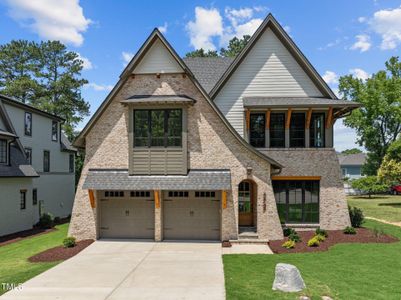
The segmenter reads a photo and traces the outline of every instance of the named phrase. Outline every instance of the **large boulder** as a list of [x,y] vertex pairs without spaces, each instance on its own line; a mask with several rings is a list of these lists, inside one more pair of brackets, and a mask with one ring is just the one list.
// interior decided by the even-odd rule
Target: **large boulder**
[[293,265],[281,263],[277,263],[275,270],[275,278],[272,289],[274,290],[278,290],[286,292],[298,292],[302,290],[306,287],[304,282],[298,269]]

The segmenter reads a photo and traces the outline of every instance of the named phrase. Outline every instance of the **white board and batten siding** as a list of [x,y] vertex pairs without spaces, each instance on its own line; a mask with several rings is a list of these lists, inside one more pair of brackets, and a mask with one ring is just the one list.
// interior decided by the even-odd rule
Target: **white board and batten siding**
[[183,70],[176,60],[166,48],[160,40],[156,40],[153,44],[149,50],[135,68],[133,72],[135,74],[142,74],[175,73],[183,73]]
[[223,87],[216,96],[214,101],[235,129],[243,136],[244,134],[244,116],[243,97],[255,96],[274,97],[321,97],[322,94],[292,55],[285,47],[271,29],[267,28],[266,30],[246,56]]

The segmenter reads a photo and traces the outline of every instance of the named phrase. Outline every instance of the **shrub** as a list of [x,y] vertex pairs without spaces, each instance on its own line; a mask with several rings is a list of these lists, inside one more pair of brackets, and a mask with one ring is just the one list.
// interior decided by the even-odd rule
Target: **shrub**
[[286,241],[286,242],[282,244],[282,247],[289,249],[291,249],[295,247],[296,243],[294,241],[290,240]]
[[296,243],[300,242],[301,240],[301,239],[297,232],[295,231],[293,232],[288,236],[289,240],[294,241]]
[[317,228],[315,232],[316,235],[321,235],[327,238],[328,236],[328,234],[326,230],[319,228]]
[[284,228],[283,229],[283,235],[286,237],[288,237],[290,234],[295,233],[295,230],[291,228],[286,227]]
[[382,236],[383,234],[384,236],[384,231],[381,229],[379,229],[376,227],[373,228],[373,233],[376,238],[378,238]]
[[54,226],[54,221],[52,215],[48,213],[43,213],[40,218],[38,224],[39,227],[45,229],[53,228]]
[[54,224],[60,224],[61,221],[60,216],[59,218],[58,216],[54,218]]
[[344,234],[356,234],[356,231],[354,227],[348,226],[344,229],[343,233],[344,231]]
[[320,241],[317,238],[317,236],[314,236],[314,237],[310,239],[307,243],[307,246],[310,247],[318,247],[320,245]]
[[371,195],[374,194],[382,193],[387,191],[388,187],[385,183],[384,185],[377,176],[367,176],[365,177],[360,177],[362,178],[352,180],[351,183],[352,188],[359,190],[367,194],[371,199]]
[[364,217],[363,212],[362,210],[356,207],[352,207],[348,206],[349,214],[351,222],[352,227],[358,228],[362,225],[364,221]]
[[324,235],[318,234],[313,237],[315,238],[320,242],[321,242],[325,241],[326,237]]
[[64,237],[63,244],[65,248],[71,248],[76,246],[76,238],[74,237],[66,237],[65,239]]

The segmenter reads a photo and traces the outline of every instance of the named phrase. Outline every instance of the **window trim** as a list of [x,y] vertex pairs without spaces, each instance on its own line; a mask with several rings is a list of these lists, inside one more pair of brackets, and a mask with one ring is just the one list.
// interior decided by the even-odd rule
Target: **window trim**
[[[312,112],[309,129],[309,147],[312,148],[325,148],[326,146],[326,129],[325,124],[326,116],[325,112]],[[312,127],[314,116],[316,116],[319,115],[323,116],[322,129],[323,134],[322,137],[322,146],[318,146],[312,145],[312,136],[313,134]]]
[[4,141],[6,146],[5,149],[5,161],[3,162],[0,161],[0,164],[3,165],[8,165],[9,163],[9,155],[10,151],[9,146],[10,146],[8,140],[6,139],[0,139],[0,141]]
[[[51,140],[54,142],[58,142],[59,132],[59,123],[57,121],[53,120],[52,119],[51,132]],[[53,125],[56,124],[56,136],[54,140],[53,136],[54,138]]]
[[26,198],[27,190],[25,189],[21,189],[20,192],[20,210],[25,210],[26,208]]
[[[33,117],[31,112],[29,112],[25,111],[24,116],[24,135],[30,137],[32,137],[33,127]],[[31,120],[30,127],[30,133],[27,133],[26,123],[27,119],[26,120],[27,115],[30,115],[30,122]]]
[[[273,110],[270,114],[269,131],[269,148],[286,148],[286,131],[285,124],[286,116],[286,112],[273,112]],[[276,146],[272,147],[272,124],[273,116],[276,116],[274,115],[279,115],[283,116],[283,127],[282,131],[283,135],[282,137],[283,145],[278,147],[279,146]]]
[[[293,112],[291,113],[291,117],[290,126],[288,131],[289,137],[289,148],[305,148],[306,146],[306,113],[304,112],[300,112],[296,111],[298,112]],[[293,119],[291,119],[295,116],[301,116],[299,115],[303,115],[303,126],[299,127],[303,129],[303,146],[292,146],[291,143],[292,139],[291,138],[292,127],[293,123]],[[297,139],[295,140],[299,140],[301,139]],[[295,130],[294,128],[293,130]]]
[[[258,148],[265,148],[266,146],[266,113],[264,112],[256,112],[256,111],[250,113],[250,121],[249,132],[249,142],[253,147]],[[263,145],[261,146],[256,145],[256,147],[252,142],[252,116],[256,116],[254,115],[259,115],[263,117]]]
[[[50,151],[48,150],[43,150],[43,172],[45,173],[49,173],[50,171],[50,165],[51,167],[50,160]],[[45,168],[45,153],[48,153],[48,168]]]
[[27,153],[27,149],[28,151],[29,153],[30,151],[30,158],[29,156],[30,160],[29,158],[28,162],[31,166],[32,164],[32,148],[30,147],[24,147],[25,155],[27,158],[28,160],[28,157],[26,153]]

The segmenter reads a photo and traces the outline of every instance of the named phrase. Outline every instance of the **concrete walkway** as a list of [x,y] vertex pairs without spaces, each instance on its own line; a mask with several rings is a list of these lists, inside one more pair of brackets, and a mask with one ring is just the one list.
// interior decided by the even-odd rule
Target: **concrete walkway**
[[220,243],[184,242],[166,242],[160,243],[137,241],[107,241],[101,240],[94,243],[76,256],[37,276],[23,284],[21,290],[13,290],[3,295],[0,299],[45,300],[51,299],[70,300],[125,299],[225,299],[224,277]]
[[364,218],[369,219],[381,222],[387,224],[394,225],[400,227],[401,227],[401,222],[392,222],[381,219],[376,218],[372,217],[366,217]]

